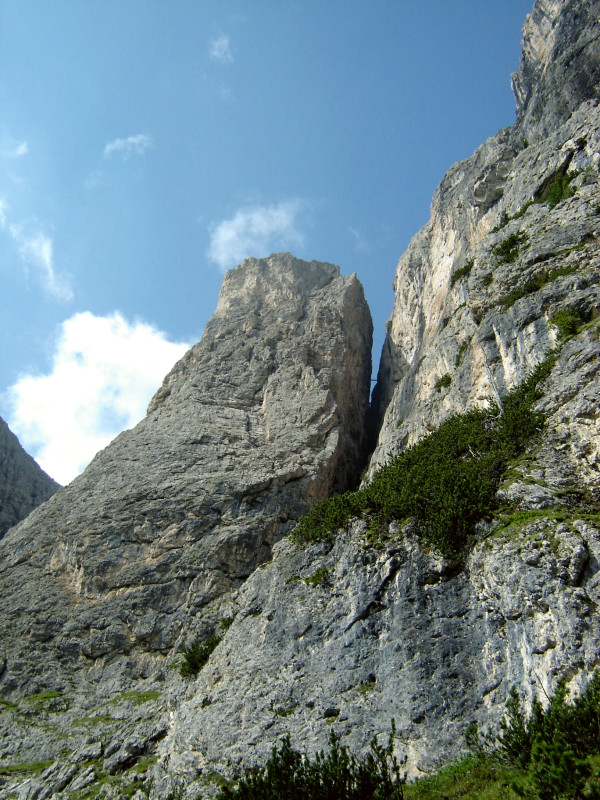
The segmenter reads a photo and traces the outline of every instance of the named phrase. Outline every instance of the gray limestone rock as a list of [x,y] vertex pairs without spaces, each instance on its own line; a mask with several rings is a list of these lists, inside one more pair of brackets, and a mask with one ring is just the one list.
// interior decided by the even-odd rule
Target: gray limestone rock
[[[177,780],[202,790],[202,774],[212,769],[228,780],[269,757],[271,745],[289,733],[293,746],[312,753],[326,748],[333,729],[354,752],[365,752],[373,735],[385,742],[395,719],[398,755],[407,755],[410,775],[428,773],[460,752],[467,724],[477,721],[484,726],[501,718],[509,690],[514,684],[530,700],[538,679],[549,693],[557,677],[567,672],[578,689],[597,660],[600,643],[600,621],[594,611],[599,599],[600,532],[582,522],[568,530],[548,517],[498,529],[474,549],[462,571],[433,553],[424,552],[409,528],[399,531],[394,523],[388,543],[375,551],[364,536],[365,523],[355,522],[349,532],[339,532],[333,545],[316,545],[304,550],[287,541],[277,544],[274,561],[255,573],[233,599],[236,619],[196,681],[192,698],[171,694],[173,723],[160,749],[162,756],[155,774],[157,794]],[[328,579],[316,586],[309,580],[317,570],[327,570]]]
[[22,520],[36,507],[47,500],[61,487],[41,469],[31,456],[24,451],[17,438],[10,430],[5,421],[0,418],[0,539],[8,529]]
[[[0,544],[0,640],[6,664],[0,679],[0,693],[18,706],[4,711],[5,736],[0,757],[26,761],[57,756],[61,744],[36,729],[26,733],[26,714],[38,706],[50,718],[116,717],[122,705],[102,706],[111,698],[161,693],[165,662],[172,665],[184,644],[219,627],[224,596],[240,586],[257,565],[269,560],[272,547],[317,498],[357,483],[365,455],[372,324],[361,286],[354,275],[342,277],[338,267],[281,254],[262,260],[249,259],[225,276],[216,311],[201,340],[173,369],[152,401],[146,418],[99,453],[84,473],[6,535]],[[122,710],[124,736],[112,754],[105,748],[106,772],[120,771],[141,755],[127,744],[138,739],[129,703]],[[48,706],[46,691],[54,695],[60,709]],[[148,714],[162,707],[156,696]]]

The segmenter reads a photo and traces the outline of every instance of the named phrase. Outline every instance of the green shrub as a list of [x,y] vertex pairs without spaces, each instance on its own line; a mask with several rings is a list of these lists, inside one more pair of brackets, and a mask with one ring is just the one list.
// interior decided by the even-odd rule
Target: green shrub
[[[530,714],[525,712],[520,696],[513,686],[507,704],[507,712],[498,733],[479,736],[474,726],[470,726],[467,735],[467,743],[479,756],[490,757],[528,772],[526,784],[513,783],[512,787],[519,796],[551,800],[562,798],[598,797],[599,784],[588,782],[592,771],[590,758],[600,754],[600,673],[596,672],[583,693],[570,704],[564,680],[560,681],[546,708],[534,697]],[[531,792],[528,786],[534,789],[535,793]]]
[[448,373],[442,376],[435,382],[434,387],[440,393],[442,388],[447,388],[451,384],[452,380],[451,376]]
[[582,323],[582,321],[578,313],[570,309],[563,309],[555,314],[550,320],[551,323],[558,328],[558,338],[561,340],[577,333]]
[[305,583],[316,587],[326,585],[329,581],[329,572],[327,566],[322,566],[316,570],[314,574],[305,579]]
[[509,461],[522,453],[544,424],[544,414],[533,412],[533,405],[543,395],[538,385],[548,376],[555,362],[555,356],[550,356],[534,370],[528,379],[504,398],[502,414],[497,408],[473,411],[451,417],[440,425],[438,429],[397,455],[373,476],[372,482],[355,492],[349,492],[319,501],[307,515],[301,519],[291,535],[296,542],[303,543],[332,538],[334,531],[345,527],[350,519],[365,514],[370,516],[370,529],[384,529],[392,520],[415,519],[421,536],[445,554],[453,556],[463,550],[473,536],[475,524],[480,520],[490,516],[497,506],[496,493],[503,473]]
[[348,749],[339,743],[339,738],[332,732],[330,739],[330,749],[327,755],[320,751],[313,761],[291,747],[289,735],[284,738],[280,748],[273,748],[271,757],[265,766],[247,774],[235,787],[223,786],[217,796],[217,800],[329,800],[403,800],[405,777],[400,771],[401,766],[393,755],[393,735],[391,735],[387,747],[381,747],[373,738],[368,756],[360,759],[349,753]]
[[502,242],[494,246],[492,251],[499,259],[498,264],[511,263],[517,260],[521,246],[527,243],[528,237],[526,233],[522,231],[516,231],[511,234]]
[[501,214],[500,222],[495,227],[491,229],[491,233],[495,233],[498,232],[508,224],[511,218],[506,211]]
[[185,678],[191,677],[195,677],[207,662],[210,656],[221,640],[214,632],[201,641],[198,637],[188,646],[184,648],[179,668],[180,675]]
[[552,210],[561,200],[571,197],[575,194],[575,190],[569,185],[578,172],[565,174],[557,174],[551,181],[545,194],[544,200]]
[[572,266],[560,267],[550,271],[543,271],[536,274],[531,277],[524,283],[518,286],[511,292],[503,298],[502,303],[503,310],[508,310],[517,300],[534,293],[558,278],[576,272],[577,267]]
[[451,279],[450,284],[452,288],[456,282],[465,276],[469,274],[472,269],[474,265],[474,261],[472,260],[467,262],[464,266],[457,270],[451,275]]

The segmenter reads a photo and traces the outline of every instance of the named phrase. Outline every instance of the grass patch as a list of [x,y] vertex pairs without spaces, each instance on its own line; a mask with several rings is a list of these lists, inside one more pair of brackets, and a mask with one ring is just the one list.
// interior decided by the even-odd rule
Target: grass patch
[[562,340],[578,333],[583,321],[577,312],[571,309],[563,309],[555,314],[550,320],[550,323],[558,328],[558,339]]
[[532,276],[524,283],[518,286],[511,292],[502,299],[501,303],[504,311],[508,310],[518,300],[524,297],[537,292],[546,285],[563,276],[569,275],[577,272],[577,267],[573,266],[569,267],[562,267],[549,271],[542,271]]
[[567,174],[558,173],[550,182],[546,191],[538,200],[538,202],[546,202],[551,210],[564,199],[574,196],[575,190],[570,186],[571,182],[579,173],[577,172],[565,173]]
[[4,707],[5,709],[10,710],[18,708],[18,704],[0,697],[0,707]]
[[36,774],[46,769],[54,763],[54,759],[42,761],[12,764],[0,765],[0,775],[6,776],[26,774]]
[[132,703],[135,705],[140,705],[147,702],[157,700],[161,695],[161,693],[157,691],[148,691],[144,692],[138,691],[130,691],[120,695],[112,701],[111,701],[113,705],[121,701],[127,701]]
[[452,383],[452,378],[448,373],[442,376],[435,382],[434,387],[438,392],[441,392],[442,388],[447,388]]
[[329,572],[327,567],[323,566],[315,571],[310,577],[305,578],[305,583],[306,583],[315,587],[319,586],[323,586],[329,583]]
[[404,795],[407,800],[475,800],[511,800],[519,796],[510,788],[510,783],[518,776],[525,774],[509,767],[467,756],[463,759],[442,769],[434,775],[418,779],[404,786]]
[[307,515],[301,519],[290,536],[298,543],[331,539],[334,531],[345,527],[351,518],[363,515],[369,517],[369,530],[385,530],[392,520],[412,518],[416,521],[420,537],[448,556],[458,556],[473,539],[475,523],[491,516],[498,506],[496,494],[501,478],[513,459],[523,454],[545,423],[544,414],[533,411],[534,403],[544,395],[539,386],[549,375],[557,356],[551,355],[532,372],[529,378],[504,398],[502,414],[498,408],[475,410],[448,418],[438,429],[397,455],[383,468],[375,474],[371,483],[354,492],[349,492],[319,501]]

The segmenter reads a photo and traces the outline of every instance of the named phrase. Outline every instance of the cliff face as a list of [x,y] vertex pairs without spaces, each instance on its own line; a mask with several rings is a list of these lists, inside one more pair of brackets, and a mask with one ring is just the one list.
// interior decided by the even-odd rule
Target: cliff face
[[[369,393],[372,324],[361,286],[355,276],[342,277],[336,266],[280,255],[263,260],[249,259],[225,277],[217,308],[201,340],[174,368],[150,404],[147,417],[134,429],[123,433],[91,463],[84,473],[8,534],[0,543],[0,685],[4,697],[19,699],[45,691],[78,694],[72,714],[81,718],[92,703],[126,690],[145,678],[156,692],[163,689],[165,657],[171,664],[178,647],[218,627],[225,596],[270,556],[271,548],[315,499],[356,482],[364,457],[364,435]],[[0,757],[13,761],[57,757],[62,741],[28,729],[17,711],[4,717],[4,736],[0,740]]]
[[[464,729],[472,722],[499,721],[513,684],[527,697],[551,692],[559,675],[569,675],[574,691],[583,686],[600,658],[600,624],[595,609],[600,601],[599,530],[577,505],[584,499],[593,511],[600,487],[600,344],[598,336],[600,301],[600,130],[597,2],[537,2],[524,27],[524,46],[520,72],[513,78],[517,99],[518,123],[493,137],[446,175],[433,198],[430,221],[415,237],[398,264],[395,281],[396,300],[383,351],[373,406],[382,426],[368,474],[453,414],[499,401],[553,350],[558,357],[536,408],[546,413],[546,427],[530,451],[507,475],[499,491],[514,509],[511,517],[491,521],[462,568],[421,547],[411,526],[391,527],[389,540],[374,550],[360,520],[337,532],[333,546],[324,543],[301,549],[286,540],[277,546],[271,563],[253,575],[231,599],[235,621],[198,678],[189,701],[173,695],[174,717],[156,773],[156,786],[163,791],[178,780],[202,788],[204,775],[213,770],[227,777],[267,757],[273,742],[288,732],[297,748],[313,751],[326,746],[332,726],[356,752],[367,747],[374,733],[385,738],[394,717],[410,775],[425,773],[461,752]],[[576,321],[577,334],[565,339],[560,314]]]
[[60,487],[54,480],[50,478],[22,448],[17,438],[10,430],[5,422],[0,417],[0,539],[8,529],[26,517],[32,510],[52,496]]
[[[331,542],[299,547],[284,536],[315,499],[356,483],[364,460],[371,324],[359,283],[328,264],[300,262],[286,254],[246,262],[226,276],[217,309],[201,341],[174,367],[150,405],[147,418],[100,454],[82,476],[9,533],[0,545],[0,692],[6,706],[0,716],[0,757],[6,763],[55,759],[39,777],[5,779],[6,794],[19,784],[19,798],[63,797],[82,789],[117,797],[141,774],[151,779],[143,790],[160,799],[184,785],[190,797],[215,791],[215,776],[229,779],[266,758],[282,734],[304,751],[325,748],[332,729],[357,753],[377,734],[387,736],[394,717],[410,774],[428,771],[458,753],[467,724],[500,719],[511,685],[529,697],[551,689],[563,673],[579,689],[600,660],[600,532],[596,526],[600,483],[600,288],[600,129],[597,0],[538,0],[524,26],[523,58],[514,83],[518,119],[449,171],[433,197],[431,218],[400,259],[395,280],[396,300],[384,347],[373,405],[381,428],[369,473],[452,414],[498,401],[553,350],[557,358],[536,408],[546,413],[546,426],[528,452],[507,474],[499,490],[514,513],[481,526],[481,538],[460,566],[423,547],[411,523],[394,523],[377,548],[367,538],[365,520],[355,520]],[[183,644],[213,631],[223,637],[196,679],[184,681],[175,668]],[[68,745],[59,736],[69,726]]]
[[[524,27],[524,47],[520,70],[513,78],[517,96],[518,123],[489,139],[472,157],[453,166],[437,189],[432,202],[430,221],[414,238],[397,266],[395,281],[395,307],[389,323],[373,402],[383,425],[371,464],[371,473],[393,453],[438,426],[443,418],[498,397],[521,381],[556,343],[558,330],[550,321],[559,310],[572,309],[584,322],[592,319],[598,311],[598,172],[600,145],[598,95],[600,79],[598,3],[594,2],[557,2],[537,2]],[[569,187],[575,194],[550,209],[546,195],[554,178],[573,174]],[[505,259],[514,240],[516,251]],[[564,92],[555,88],[565,78]],[[594,475],[581,475],[586,484]]]

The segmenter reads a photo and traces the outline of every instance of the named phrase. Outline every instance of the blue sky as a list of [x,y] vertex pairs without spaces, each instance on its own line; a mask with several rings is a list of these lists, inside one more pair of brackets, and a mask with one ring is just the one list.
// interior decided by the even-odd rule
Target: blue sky
[[370,0],[219,0],[76,0],[1,0],[0,11],[0,270],[2,313],[0,375],[0,412],[30,452],[59,482],[68,482],[121,429],[136,423],[163,376],[188,345],[198,340],[216,304],[223,272],[245,258],[288,249],[300,258],[330,261],[361,278],[375,321],[375,370],[393,300],[392,283],[396,263],[411,238],[427,220],[433,190],[453,162],[466,157],[491,134],[515,121],[509,74],[519,66],[521,28],[533,0]]

